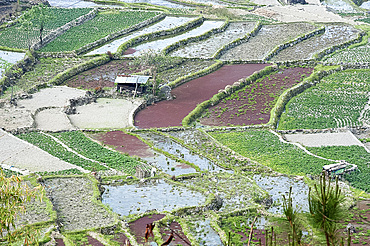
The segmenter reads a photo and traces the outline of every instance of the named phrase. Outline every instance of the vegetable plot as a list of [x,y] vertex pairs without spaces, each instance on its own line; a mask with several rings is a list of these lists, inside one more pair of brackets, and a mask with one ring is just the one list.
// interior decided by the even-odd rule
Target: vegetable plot
[[219,58],[222,60],[261,60],[265,58],[271,50],[273,50],[276,46],[286,42],[306,33],[313,31],[318,27],[307,23],[294,23],[291,24],[264,25],[257,34],[256,36],[249,39],[248,42],[244,43],[233,48],[228,51]]
[[345,160],[350,163],[358,166],[360,172],[354,172],[350,174],[345,175],[345,178],[350,182],[353,187],[359,188],[367,192],[370,192],[370,154],[361,146],[329,146],[325,147],[320,148],[316,147],[306,148],[311,152],[323,157],[328,158],[334,159]]
[[67,162],[81,167],[87,170],[93,171],[93,170],[97,171],[102,170],[107,170],[107,168],[95,162],[90,161],[82,158],[66,149],[60,144],[55,141],[50,137],[40,133],[36,132],[29,133],[17,135],[17,137],[26,141],[42,149],[52,155],[58,158]]
[[327,25],[325,28],[325,33],[321,35],[314,36],[295,45],[287,48],[283,50],[270,60],[275,62],[282,61],[286,61],[297,60],[312,59],[313,55],[325,49],[333,46],[342,44],[355,38],[356,38],[359,31],[351,26],[345,25]]
[[307,154],[296,146],[281,142],[277,136],[266,130],[249,130],[241,132],[237,131],[233,132],[213,132],[209,134],[217,140],[228,147],[244,156],[270,167],[278,172],[297,175],[302,174],[320,174],[322,170],[322,165],[332,164],[331,162],[317,158]]
[[366,110],[370,95],[370,70],[349,70],[336,73],[322,79],[322,81],[317,85],[308,89],[301,94],[293,98],[286,106],[286,112],[283,113],[278,127],[280,129],[312,129],[335,128],[350,126],[361,126],[370,119],[370,114],[369,109]]
[[[0,32],[0,42],[1,46],[22,49],[28,49],[28,45],[39,41],[39,34],[40,34],[38,29],[28,30],[22,29],[19,24],[15,25],[7,28]],[[54,30],[79,17],[88,13],[92,10],[91,9],[83,8],[64,9],[60,8],[48,8],[47,16],[51,16],[50,20],[45,23],[43,34],[45,38],[45,36]]]
[[266,124],[270,118],[270,112],[282,92],[287,89],[300,82],[303,77],[309,76],[313,69],[311,68],[301,68],[289,68],[272,75],[268,76],[262,80],[257,81],[234,93],[230,96],[224,99],[216,105],[208,109],[201,119],[201,124],[215,126],[238,125],[243,125]]
[[86,137],[83,133],[76,131],[72,132],[56,133],[53,135],[58,138],[71,148],[80,154],[88,158],[99,161],[104,163],[108,166],[115,169],[120,170],[132,175],[135,174],[135,167],[140,164],[137,160],[127,155],[116,152],[108,149],[93,141]]
[[41,49],[42,52],[49,52],[72,51],[82,47],[83,46],[105,37],[110,34],[129,27],[153,17],[158,14],[157,12],[135,11],[127,11],[109,10],[111,11],[99,12],[98,15],[93,19],[88,21],[81,25],[72,28]]
[[48,83],[50,79],[54,77],[58,74],[74,66],[92,59],[93,58],[40,58],[39,63],[36,64],[33,70],[26,72],[21,78],[17,80],[17,85],[21,89],[26,91],[32,87],[39,84]]
[[358,47],[351,49],[346,49],[336,53],[324,60],[325,62],[338,64],[341,63],[370,63],[370,46],[369,44],[367,45]]

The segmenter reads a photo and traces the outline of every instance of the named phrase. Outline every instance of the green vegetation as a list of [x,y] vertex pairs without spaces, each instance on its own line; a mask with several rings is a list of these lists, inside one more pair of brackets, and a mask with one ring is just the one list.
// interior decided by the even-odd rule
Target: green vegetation
[[59,176],[57,175],[82,175],[83,173],[79,170],[75,168],[71,169],[63,170],[60,171],[48,172],[37,172],[38,174],[44,176],[55,175]]
[[345,198],[342,194],[338,184],[338,178],[336,179],[335,186],[331,185],[331,179],[326,180],[326,174],[321,174],[320,181],[319,185],[315,184],[313,190],[310,189],[309,198],[309,206],[311,215],[310,220],[314,228],[318,228],[325,236],[327,246],[333,246],[338,245],[338,241],[339,241],[337,237],[339,228],[339,221],[345,218],[345,212],[343,204]]
[[33,86],[42,84],[47,83],[54,77],[59,73],[61,73],[72,67],[76,66],[87,61],[91,60],[93,58],[40,58],[39,62],[35,66],[33,70],[27,72],[20,78],[16,82],[18,90],[22,90],[26,91],[33,87]]
[[20,230],[14,230],[10,233],[8,233],[11,229],[15,227],[15,223],[18,215],[25,211],[25,204],[31,201],[32,198],[39,196],[42,201],[43,193],[43,188],[40,184],[38,187],[33,188],[28,185],[25,185],[21,179],[17,176],[13,176],[9,178],[5,177],[3,172],[0,169],[0,239],[0,244],[3,242],[10,243],[10,244],[18,240],[24,239],[25,245],[29,245],[36,242],[36,237],[34,229],[28,226],[26,226]]
[[6,169],[4,169],[0,167],[0,172],[3,172],[3,175],[7,178],[8,178],[14,175],[15,176],[21,175],[20,174],[20,173]]
[[30,143],[59,158],[60,159],[72,164],[79,166],[87,170],[93,171],[106,170],[108,169],[98,163],[94,162],[84,159],[73,153],[67,150],[60,144],[53,140],[51,137],[41,133],[35,132],[27,133],[18,135],[16,136]]
[[362,112],[369,99],[368,93],[370,90],[370,70],[348,70],[346,71],[338,72],[326,77],[317,85],[308,89],[304,92],[293,98],[286,106],[286,112],[282,114],[278,129],[315,129],[332,128],[363,125],[363,122],[368,121],[367,112]]
[[114,151],[108,149],[93,141],[85,136],[82,132],[75,131],[73,132],[55,133],[53,135],[62,141],[71,148],[80,154],[88,158],[99,161],[104,163],[110,167],[118,170],[122,170],[127,173],[131,175],[135,173],[135,167],[140,164],[137,160],[127,155]]
[[249,130],[241,132],[240,131],[228,132],[215,132],[209,133],[210,135],[223,144],[240,154],[258,162],[271,168],[278,172],[297,175],[300,174],[320,174],[323,165],[331,164],[331,162],[317,158],[307,154],[296,146],[281,142],[276,135],[266,130]]
[[157,12],[135,11],[125,11],[111,10],[109,11],[99,12],[95,18],[86,22],[83,24],[72,28],[51,42],[40,50],[43,52],[49,52],[72,51],[105,37],[110,34],[117,32],[151,18],[158,14]]
[[[0,45],[12,48],[25,49],[29,48],[29,42],[34,43],[38,41],[40,36],[40,28],[33,28],[29,30],[22,28],[20,24],[18,24],[7,28],[0,32]],[[88,13],[92,9],[82,8],[72,8],[68,9],[60,8],[47,8],[46,15],[54,17],[45,22],[43,28],[43,37],[48,34],[54,30],[79,17]]]
[[364,18],[358,19],[355,21],[359,21],[364,22],[370,24],[370,18],[368,17],[369,18]]
[[323,157],[328,158],[341,160],[345,160],[350,163],[358,166],[360,172],[354,172],[350,174],[345,175],[346,180],[350,182],[352,186],[363,190],[370,193],[370,182],[369,184],[370,176],[370,168],[369,170],[370,162],[370,154],[363,147],[359,146],[327,146],[325,147],[314,147],[306,148],[311,152]]

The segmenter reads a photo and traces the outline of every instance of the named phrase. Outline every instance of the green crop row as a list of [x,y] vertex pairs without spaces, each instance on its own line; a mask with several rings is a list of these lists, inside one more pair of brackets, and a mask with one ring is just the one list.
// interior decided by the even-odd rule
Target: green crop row
[[294,145],[281,142],[277,136],[266,130],[250,130],[241,132],[240,131],[226,132],[209,132],[209,134],[221,143],[225,145],[234,151],[242,155],[269,167],[278,172],[297,175],[300,174],[320,174],[323,165],[332,164],[331,162],[317,158],[307,154],[301,149]]
[[369,170],[370,164],[370,153],[365,150],[364,147],[358,146],[326,146],[324,147],[312,147],[308,148],[311,152],[323,157],[332,159],[345,160],[350,163],[358,166],[359,171],[344,175],[346,179],[350,182],[353,187],[359,188],[369,193],[370,191],[370,168]]
[[99,12],[95,18],[86,22],[81,25],[72,28],[45,46],[39,51],[46,52],[50,52],[71,51],[79,49],[85,45],[93,42],[105,37],[110,34],[114,33],[153,17],[158,14],[157,12],[137,11],[125,11],[111,10],[109,11]]
[[[22,29],[20,23],[15,25],[7,28],[0,32],[0,42],[1,46],[6,46],[6,47],[22,49],[28,49],[29,45],[33,43],[39,39],[39,31],[36,27],[32,30],[28,30]],[[88,13],[92,9],[84,8],[72,8],[68,9],[58,8],[47,8],[47,15],[50,16],[49,21],[46,22],[44,28],[43,36],[47,35],[54,30],[79,17]]]
[[82,132],[75,131],[73,132],[68,132],[58,133],[52,134],[59,139],[71,148],[80,154],[88,158],[96,160],[105,164],[110,167],[118,170],[122,170],[127,173],[131,175],[135,174],[135,167],[141,164],[139,161],[127,155],[114,151],[108,149],[93,141],[85,136]]
[[348,70],[335,73],[322,79],[316,86],[312,87],[290,100],[286,107],[286,112],[282,114],[278,129],[312,129],[335,128],[339,127],[363,125],[365,118],[361,117],[361,113],[369,100],[370,82],[370,70]]
[[72,152],[71,152],[66,149],[60,144],[53,140],[51,137],[41,133],[36,132],[27,133],[18,135],[16,136],[42,149],[52,155],[62,160],[67,162],[81,167],[87,170],[94,171],[107,170],[107,168],[95,162],[90,161],[82,158]]

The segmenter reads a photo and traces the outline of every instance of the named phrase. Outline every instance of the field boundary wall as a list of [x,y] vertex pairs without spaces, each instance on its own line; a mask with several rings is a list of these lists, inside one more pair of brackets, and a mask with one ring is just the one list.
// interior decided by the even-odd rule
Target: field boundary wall
[[221,27],[217,28],[215,28],[198,36],[192,37],[178,41],[177,42],[166,47],[162,52],[165,55],[169,54],[169,53],[178,48],[189,43],[200,41],[208,38],[214,34],[222,32],[229,26],[229,21],[227,18],[224,23]]
[[124,52],[128,48],[136,45],[143,42],[148,42],[149,40],[153,40],[160,37],[177,34],[199,25],[204,22],[204,17],[199,17],[192,21],[190,21],[178,27],[172,28],[173,29],[162,30],[154,32],[141,35],[126,42],[120,45],[120,46],[115,54],[115,56],[121,56]]
[[197,118],[201,116],[205,109],[206,109],[219,103],[221,100],[230,95],[234,92],[259,79],[266,75],[267,75],[277,70],[277,66],[269,66],[257,72],[255,72],[251,75],[249,77],[240,79],[232,85],[228,85],[223,89],[222,89],[210,99],[203,102],[197,105],[195,109],[188,114],[182,121],[182,126],[190,126],[193,121]]

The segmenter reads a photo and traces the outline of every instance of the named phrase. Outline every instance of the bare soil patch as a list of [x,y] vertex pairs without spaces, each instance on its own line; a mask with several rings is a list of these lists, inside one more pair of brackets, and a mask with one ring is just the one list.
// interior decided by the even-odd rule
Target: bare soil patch
[[115,129],[133,127],[132,120],[133,111],[142,103],[142,99],[128,100],[130,99],[115,99],[99,98],[96,103],[92,103],[90,104],[77,107],[77,113],[69,116],[70,119],[73,125],[81,129]]
[[[137,68],[130,64],[130,62],[126,60],[113,60],[108,63],[86,71],[79,74],[66,81],[66,85],[70,87],[88,89],[93,89],[97,87],[114,87],[114,82],[117,74],[129,74],[138,72],[143,70],[143,68]],[[126,52],[135,52],[131,49]]]
[[240,65],[230,65],[224,66],[220,69],[212,73],[197,79],[195,79],[180,86],[172,90],[172,94],[177,98],[171,101],[162,101],[152,105],[138,112],[135,118],[135,125],[141,128],[163,127],[174,126],[180,126],[182,119],[194,109],[196,105],[210,98],[220,90],[238,80],[249,76],[254,72],[260,70],[269,65],[270,64],[244,64]]
[[[161,219],[166,216],[164,215],[166,214],[154,214],[152,215],[143,217],[133,222],[129,223],[129,226],[132,233],[136,238],[137,242],[141,245],[143,245],[145,242],[145,235],[146,225],[152,223]],[[152,236],[150,240],[149,238],[149,241],[153,240]]]
[[112,132],[100,133],[90,134],[89,136],[107,145],[113,146],[114,149],[123,153],[126,153],[131,156],[146,157],[153,157],[154,155],[150,147],[136,137],[125,133],[121,131],[110,131]]
[[300,82],[303,76],[307,76],[312,72],[313,68],[298,68],[289,68],[267,77],[258,83],[254,82],[243,89],[224,99],[218,104],[210,108],[201,120],[201,124],[213,126],[240,125],[247,125],[266,124],[270,118],[270,112],[281,93],[285,90]]
[[347,132],[331,133],[327,133],[305,134],[286,134],[284,135],[287,140],[291,142],[299,143],[305,146],[310,147],[333,146],[349,146],[354,145],[363,146],[359,140],[349,131],[345,131]]
[[162,238],[165,242],[169,237],[172,231],[174,232],[174,236],[172,240],[170,245],[191,245],[190,241],[185,235],[180,224],[178,222],[174,221],[168,226],[170,227],[161,227],[160,230],[162,237]]

